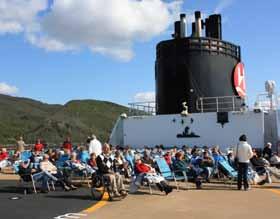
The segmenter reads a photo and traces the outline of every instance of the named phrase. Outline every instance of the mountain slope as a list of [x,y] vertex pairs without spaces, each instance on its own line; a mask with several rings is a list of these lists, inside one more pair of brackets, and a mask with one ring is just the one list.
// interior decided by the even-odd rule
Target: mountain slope
[[41,138],[52,143],[59,143],[63,141],[66,136],[70,136],[73,142],[79,143],[85,141],[87,136],[91,135],[93,133],[103,141],[108,140],[111,130],[119,115],[124,112],[128,113],[128,108],[109,102],[93,100],[74,100],[69,102],[64,105],[53,105],[47,104],[37,101],[31,99],[14,97],[4,95],[0,95],[0,143],[5,144],[13,144],[18,136],[23,135],[26,142],[30,143],[34,142],[36,138]]

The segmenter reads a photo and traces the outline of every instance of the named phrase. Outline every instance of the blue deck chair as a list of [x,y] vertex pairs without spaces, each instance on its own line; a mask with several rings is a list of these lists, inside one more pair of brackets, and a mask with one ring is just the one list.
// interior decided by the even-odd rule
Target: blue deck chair
[[[183,181],[183,179],[186,183],[187,190],[189,187],[188,182],[188,178],[186,172],[182,171],[172,171],[164,158],[156,158],[155,160],[160,172],[165,179],[165,180],[170,181],[174,181],[176,185],[177,189],[178,190],[179,190],[179,186],[178,181]],[[179,173],[183,174],[181,175],[177,174]]]
[[221,168],[225,171],[226,171],[226,172],[230,179],[231,185],[233,181],[237,179],[238,175],[238,172],[225,160],[220,160],[218,163]]
[[61,155],[60,157],[56,162],[56,167],[60,169],[63,169],[65,166],[66,160],[67,162],[70,158],[69,155],[64,154],[66,155]]
[[132,172],[132,175],[134,175],[134,171],[135,167],[134,162],[134,157],[130,155],[125,155],[124,157],[125,159],[128,163],[131,168]]
[[90,155],[89,155],[88,151],[84,151],[80,153],[78,159],[83,163],[87,164],[89,159],[90,159]]
[[25,151],[21,152],[20,156],[20,160],[24,161],[28,161],[31,157],[32,156],[32,152],[30,151]]
[[[13,167],[15,171],[15,175],[16,174],[20,176],[20,178],[18,182],[18,187],[22,187],[25,189],[23,190],[25,195],[27,194],[27,189],[29,186],[30,183],[32,186],[32,188],[35,194],[37,193],[35,182],[35,181],[32,174],[31,173],[29,174],[19,174],[20,168],[20,163],[18,162],[16,163],[15,164],[14,162]],[[26,159],[25,161],[27,161]]]

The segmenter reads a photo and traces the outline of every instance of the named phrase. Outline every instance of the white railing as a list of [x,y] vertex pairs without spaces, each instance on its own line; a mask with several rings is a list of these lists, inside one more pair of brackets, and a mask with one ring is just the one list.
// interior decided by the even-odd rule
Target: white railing
[[245,100],[243,100],[244,104],[242,104],[242,99],[238,96],[222,96],[220,97],[200,97],[196,102],[196,106],[197,110],[203,113],[204,112],[221,112],[238,111],[242,111],[246,110]]
[[261,109],[267,111],[271,110],[275,110],[279,109],[279,102],[280,98],[276,93],[272,94],[266,93],[260,93],[262,94],[258,94],[254,107],[256,109]]
[[132,116],[152,115],[153,115],[157,114],[156,113],[155,101],[150,101],[148,102],[142,102],[128,103],[129,107],[129,115]]

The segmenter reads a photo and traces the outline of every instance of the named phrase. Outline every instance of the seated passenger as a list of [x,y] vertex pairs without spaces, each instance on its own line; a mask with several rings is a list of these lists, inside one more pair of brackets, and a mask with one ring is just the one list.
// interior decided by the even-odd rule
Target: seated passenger
[[208,151],[204,151],[202,155],[202,157],[201,166],[206,167],[212,167],[214,166],[214,162],[212,158],[209,154]]
[[105,143],[102,148],[102,152],[96,159],[97,166],[100,173],[110,181],[110,186],[113,193],[115,197],[127,196],[123,182],[123,179],[120,174],[114,172],[113,167],[113,160],[110,155],[110,146],[106,143]]
[[88,161],[88,165],[92,168],[97,170],[96,155],[97,154],[93,153],[90,155],[90,159]]
[[223,161],[224,159],[224,158],[221,153],[219,149],[219,146],[214,146],[212,149],[212,156],[215,162],[216,165],[219,161]]
[[280,168],[280,156],[277,155],[277,153],[274,153],[272,157],[270,159],[270,164],[273,166],[277,166],[275,167]]
[[200,177],[199,179],[199,175],[201,171],[198,171],[196,167],[192,165],[187,164],[184,160],[184,154],[181,152],[177,152],[175,158],[176,158],[173,163],[173,169],[176,173],[177,171],[179,176],[181,170],[182,173],[181,173],[183,176],[183,172],[187,172],[186,173],[189,177],[193,178],[196,185],[197,189],[201,189],[201,187],[202,183]]
[[200,166],[203,170],[203,173],[205,176],[206,181],[208,182],[210,181],[209,179],[214,166],[214,160],[209,155],[208,151],[204,151],[202,155],[202,157],[201,161]]
[[77,155],[74,151],[71,155],[70,160],[66,162],[71,169],[73,170],[77,170],[82,172],[85,173],[91,174],[95,172],[95,170],[90,167],[87,163],[81,163],[80,160],[77,159]]
[[229,162],[230,166],[234,168],[234,169],[238,169],[237,168],[234,155],[232,151],[230,151],[227,156],[228,164]]
[[124,148],[123,155],[124,159],[128,162],[129,165],[132,169],[133,171],[134,167],[134,155],[132,151],[131,150],[130,146],[128,146]]
[[157,144],[152,152],[153,157],[162,157],[164,154],[163,149],[163,145],[160,146],[158,145]]
[[34,151],[32,154],[32,156],[30,158],[31,163],[33,164],[33,168],[38,169],[40,165],[40,163],[43,159],[43,156],[42,156],[40,151]]
[[265,172],[265,167],[269,166],[269,162],[265,159],[262,156],[261,158],[261,153],[257,151],[254,148],[253,151],[253,156],[250,160],[251,163],[255,169],[258,173],[263,172]]
[[[269,167],[270,165],[268,161],[260,155],[262,155],[261,152],[262,151],[258,151],[254,149],[253,150],[253,156],[250,160],[251,163],[256,172],[259,176],[259,177],[264,176],[266,177],[257,184],[261,184],[261,185],[267,182],[270,183],[272,182],[270,175],[271,174],[275,175],[275,171]],[[277,173],[276,174],[277,176]]]
[[129,171],[128,164],[121,155],[119,151],[116,151],[115,153],[115,157],[113,161],[114,165],[114,172],[116,173],[120,173],[118,174],[123,175],[128,178],[130,174],[131,171]]
[[80,146],[80,148],[78,154],[78,161],[79,159],[81,163],[87,164],[89,159],[90,159],[90,157],[89,153],[84,146]]
[[[32,162],[31,164],[30,160],[25,160],[27,161],[20,161],[19,163],[17,172],[21,178],[24,182],[28,182],[32,181],[32,180],[31,176],[35,174],[33,173],[36,173],[36,170],[32,168]],[[35,182],[40,180],[40,176],[38,174],[38,177],[34,177]],[[28,189],[27,192],[29,193]]]
[[192,149],[189,147],[185,145],[182,147],[182,150],[184,154],[184,159],[188,164],[190,162],[192,155]]
[[55,150],[51,149],[49,149],[47,153],[48,154],[50,158],[49,157],[50,162],[54,164],[55,163],[57,154]]
[[[136,161],[135,168],[136,169],[135,172],[140,176],[137,180],[139,186],[139,180],[143,181],[142,180],[143,178],[147,178],[150,183],[155,183],[159,189],[160,191],[165,192],[166,196],[167,195],[172,192],[173,188],[166,183],[164,178],[156,173],[155,169],[154,169],[150,166],[142,162],[140,158],[139,157]],[[138,184],[136,183],[135,183],[136,185]]]
[[272,145],[269,141],[264,148],[263,150],[263,154],[262,154],[264,158],[268,160],[269,161],[272,156]]
[[154,167],[154,162],[150,155],[150,152],[146,150],[145,152],[144,150],[144,155],[142,159],[142,162],[151,166],[152,167]]
[[55,164],[55,166],[59,168],[63,168],[63,167],[67,166],[66,163],[66,162],[70,160],[70,151],[68,150],[64,150],[66,151],[58,151],[56,152],[55,161],[56,159]]
[[167,164],[169,165],[170,169],[172,169],[172,159],[171,152],[169,151],[167,151],[164,156],[164,158]]
[[174,146],[173,147],[171,150],[172,163],[176,158],[176,154],[178,150],[177,146],[176,145]]
[[9,164],[8,160],[9,156],[7,151],[6,148],[2,148],[0,154],[0,170],[3,168],[7,167]]
[[[49,157],[46,153],[43,157],[43,161],[40,164],[40,169],[45,173],[46,173],[48,180],[58,181],[58,182],[65,191],[69,191],[71,189],[75,189],[77,188],[73,185],[71,183],[68,178],[59,171],[58,171],[57,167],[52,164],[49,160]],[[47,192],[46,191],[47,187],[46,181],[45,179],[43,186],[43,191]]]
[[[18,169],[18,173],[23,181],[25,182],[29,182],[32,181],[32,177],[34,181],[37,182],[41,181],[42,182],[41,191],[43,193],[47,193],[48,191],[48,183],[50,179],[48,175],[42,171],[34,168],[34,166],[28,158],[28,160],[22,161],[20,161]],[[55,177],[54,180],[57,180]]]

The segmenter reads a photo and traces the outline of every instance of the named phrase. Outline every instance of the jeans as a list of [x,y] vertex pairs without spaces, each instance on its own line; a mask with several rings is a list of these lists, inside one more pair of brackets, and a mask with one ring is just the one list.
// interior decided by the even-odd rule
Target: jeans
[[41,187],[43,190],[47,190],[48,188],[48,182],[51,181],[57,181],[58,179],[54,176],[48,172],[47,171],[44,171],[37,173],[33,175],[33,179],[36,181],[41,181],[42,184]]
[[238,189],[241,189],[242,187],[242,182],[244,186],[244,189],[248,189],[249,186],[248,181],[248,168],[249,164],[247,163],[238,163]]

